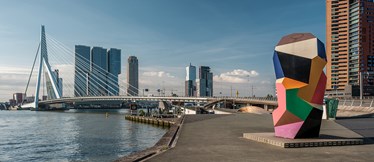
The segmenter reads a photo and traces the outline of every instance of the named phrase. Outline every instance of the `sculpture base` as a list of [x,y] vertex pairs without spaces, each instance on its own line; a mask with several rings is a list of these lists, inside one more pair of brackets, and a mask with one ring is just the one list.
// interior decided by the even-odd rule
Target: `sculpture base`
[[321,134],[319,138],[294,139],[288,139],[279,137],[275,137],[274,133],[272,132],[270,133],[244,133],[243,136],[244,138],[259,142],[265,143],[285,148],[290,148],[311,147],[315,147],[334,146],[355,145],[360,145],[364,143],[364,141],[363,137],[357,134],[353,137],[349,138],[336,136],[333,134]]

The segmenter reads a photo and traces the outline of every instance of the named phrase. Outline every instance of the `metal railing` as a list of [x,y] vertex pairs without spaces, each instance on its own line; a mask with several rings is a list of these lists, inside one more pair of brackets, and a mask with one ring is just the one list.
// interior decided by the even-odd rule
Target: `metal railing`
[[277,101],[277,98],[273,97],[239,97],[223,96],[213,96],[215,97],[211,97],[209,98],[224,99],[237,99],[250,100],[254,100],[269,101]]
[[351,98],[347,99],[339,99],[339,105],[342,106],[353,106],[366,107],[370,107],[370,108],[374,107],[374,98],[367,98],[362,100]]

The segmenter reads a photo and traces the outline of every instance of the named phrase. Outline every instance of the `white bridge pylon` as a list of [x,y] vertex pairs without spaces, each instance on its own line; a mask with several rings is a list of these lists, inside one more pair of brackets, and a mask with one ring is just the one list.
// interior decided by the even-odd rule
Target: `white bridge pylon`
[[46,84],[51,86],[47,86],[47,92],[51,92],[52,93],[48,93],[48,97],[52,99],[59,99],[62,97],[62,93],[60,88],[58,87],[57,82],[57,76],[52,72],[51,67],[48,61],[48,55],[46,39],[45,32],[45,28],[43,24],[41,27],[41,35],[40,48],[40,57],[39,68],[38,72],[36,85],[34,102],[28,104],[22,105],[22,107],[33,108],[38,109],[39,97],[40,86],[41,78],[42,80],[41,75],[43,71],[47,74],[46,79],[47,83]]

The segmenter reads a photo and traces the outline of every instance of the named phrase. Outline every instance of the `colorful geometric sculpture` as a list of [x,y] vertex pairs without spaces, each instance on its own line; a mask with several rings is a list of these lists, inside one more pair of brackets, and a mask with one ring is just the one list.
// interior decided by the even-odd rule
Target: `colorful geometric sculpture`
[[320,129],[323,111],[322,107],[327,78],[323,71],[326,64],[326,57],[324,44],[311,33],[296,33],[285,36],[281,39],[275,48],[273,59],[276,77],[276,84],[278,103],[278,108],[272,113],[275,132],[275,136],[294,139],[295,138],[307,138],[318,137]]

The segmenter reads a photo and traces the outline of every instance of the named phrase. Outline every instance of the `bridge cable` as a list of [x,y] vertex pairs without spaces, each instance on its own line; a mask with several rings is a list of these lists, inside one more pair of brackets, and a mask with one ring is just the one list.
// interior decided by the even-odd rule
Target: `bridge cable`
[[[58,58],[55,60],[64,60],[66,61],[67,59],[63,57],[59,56],[61,55],[56,54],[54,55],[50,55],[54,57],[52,58]],[[75,88],[71,88],[73,86],[70,86],[75,84],[73,83],[67,82],[66,86],[67,85],[69,85],[68,87],[72,89],[74,89],[74,90],[71,90],[71,92],[75,92],[78,93],[77,90],[75,90]],[[51,47],[50,49],[54,52],[56,51],[54,50],[58,50],[54,48],[56,48],[53,44],[49,44],[52,45],[49,47]],[[82,92],[83,90],[82,86],[83,87],[85,87],[81,85],[83,84],[79,84],[77,85],[81,90]],[[93,86],[95,86],[95,88],[99,88],[94,84]],[[97,92],[95,95],[99,96]],[[81,82],[82,83],[83,83],[82,79]],[[77,70],[76,68],[75,72]]]
[[[58,60],[63,60],[63,57],[59,57],[59,58],[56,57],[60,55],[55,54],[57,55],[52,54],[55,52],[54,46],[53,48],[53,45],[48,47],[50,47],[49,49],[53,52],[50,52],[50,54],[51,58],[52,58],[50,62],[53,63],[53,59],[56,58],[57,61]],[[70,90],[70,92],[71,92],[75,93],[74,92],[71,87],[71,83],[67,81],[69,80],[65,78],[64,83],[66,83],[65,85],[63,90],[67,91],[66,89]],[[66,85],[67,88],[65,88]],[[65,92],[64,94],[66,94]]]
[[[72,51],[68,48],[63,45],[63,44],[58,42],[58,41],[51,38],[52,39],[48,39],[50,40],[57,44],[62,44],[56,47],[61,49],[67,53],[68,54],[74,57],[71,53]],[[77,61],[78,59],[78,64],[83,65],[87,65],[89,66],[87,62],[89,62],[89,60],[85,58],[82,59],[88,61],[86,62],[80,61],[83,60],[78,58]],[[101,70],[101,72],[106,73],[107,73],[106,70],[105,70],[99,66],[95,64],[91,64],[99,70]],[[108,78],[110,82],[112,85],[116,82],[119,82],[117,81],[116,81],[111,77]],[[118,76],[116,76],[110,73],[109,74],[108,72],[109,76],[113,76],[118,78]],[[133,86],[132,87],[139,91],[139,89]],[[122,91],[126,91],[125,90],[119,87]],[[78,54],[77,56],[81,57],[83,57]],[[48,35],[48,37],[46,38],[48,38],[52,37]],[[68,52],[65,51],[70,51]],[[105,79],[107,79],[106,77]],[[133,90],[132,92],[134,92]]]
[[[26,95],[28,88],[32,75],[34,68],[37,57],[39,52],[40,46],[40,41],[36,52],[36,53],[33,63],[29,77],[26,87],[24,95],[25,94]],[[22,104],[23,106],[23,104],[25,100],[26,99],[23,99]]]
[[[103,76],[102,75],[100,79],[99,76],[101,75],[91,75],[89,76],[94,77],[98,80],[97,81],[95,80],[91,80],[93,81],[100,86],[101,86],[101,88],[105,89],[106,83],[104,83],[103,79],[107,79]],[[82,65],[81,60],[77,59],[78,63],[78,64]],[[53,48],[59,48],[54,46],[56,45],[53,44],[52,45]],[[112,90],[116,90],[112,87],[108,87],[111,88]],[[77,66],[75,67],[79,69],[81,67]],[[97,89],[99,89],[94,83],[93,86],[96,86]],[[112,93],[110,94],[114,95],[110,90],[109,93]],[[97,92],[102,95],[99,96],[105,95],[104,94]],[[82,68],[81,71],[84,71]],[[80,72],[77,70],[74,71],[77,72],[77,71]],[[102,85],[103,84],[105,85]]]
[[[55,39],[51,36],[48,34],[47,33],[48,37],[46,37],[57,44],[61,44],[59,45],[65,48],[61,48],[65,50],[65,51],[69,51],[68,54],[71,55],[72,55],[71,52],[76,54],[76,53],[67,47],[62,43]],[[122,82],[129,86],[134,88],[134,89],[138,90],[139,93],[139,88],[137,88],[133,86],[132,85],[125,82]],[[105,70],[99,66],[95,64],[92,64],[100,70],[105,71],[107,70]],[[116,76],[110,73],[108,74],[115,77],[116,77]],[[85,58],[84,58],[83,59],[88,61],[89,63],[89,60]],[[122,90],[124,90],[123,88]],[[133,90],[132,92],[134,92]],[[132,96],[131,94],[130,96]]]
[[[98,78],[97,75],[91,75],[94,77],[99,81],[94,80],[92,80],[96,82],[96,84],[97,84],[103,88],[105,88],[104,86],[106,86],[107,84],[102,82],[105,82],[100,79],[107,79],[103,77],[102,78]],[[52,50],[55,50],[55,48],[59,48],[55,46],[57,45],[51,44],[52,46]],[[67,59],[63,57],[59,57],[60,59],[58,60],[65,60]],[[75,69],[75,71],[76,73],[79,69],[81,67],[77,66],[78,69]],[[79,62],[81,61],[80,60],[78,58],[78,64],[83,64]],[[114,95],[111,91],[107,92],[111,94]],[[93,86],[95,86],[98,90],[98,88],[94,83]],[[104,83],[102,84],[106,84],[103,86],[103,85],[98,82]],[[114,88],[110,87],[108,88],[112,88],[110,89],[115,90]],[[101,95],[105,95],[104,94],[97,92]],[[84,71],[83,69],[80,71]],[[96,93],[95,95],[97,95]],[[81,89],[82,91],[82,88]]]

